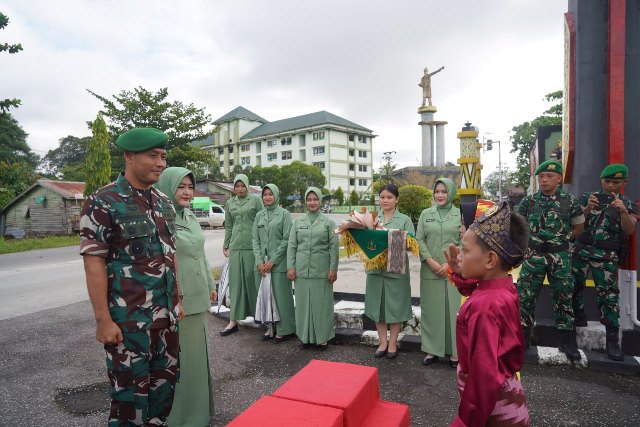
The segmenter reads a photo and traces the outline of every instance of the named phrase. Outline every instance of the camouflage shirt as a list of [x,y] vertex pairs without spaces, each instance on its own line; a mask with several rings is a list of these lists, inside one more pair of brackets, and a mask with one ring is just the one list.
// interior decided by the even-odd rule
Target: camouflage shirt
[[177,319],[178,296],[175,269],[175,211],[170,200],[154,187],[147,190],[133,189],[122,173],[116,181],[98,190],[87,199],[83,208],[80,224],[80,254],[105,257],[108,282],[107,296],[111,318],[126,332],[134,332],[166,327]]
[[[583,233],[588,240],[593,242],[593,244],[577,244],[574,248],[574,252],[585,258],[590,258],[608,260],[617,260],[618,256],[618,252],[610,248],[597,247],[599,242],[605,242],[609,244],[616,243],[621,243],[623,236],[620,221],[620,215],[618,210],[611,207],[598,205],[586,215],[586,219],[585,228]],[[619,193],[618,197],[623,201],[624,205],[629,212],[636,217],[639,213],[638,206],[623,195]],[[591,192],[584,192],[579,200],[581,205],[586,208]],[[601,190],[599,194],[605,194]],[[579,242],[583,239],[579,238]]]
[[533,195],[526,196],[518,206],[517,212],[525,217],[529,225],[530,235],[530,246],[546,243],[550,245],[560,245],[569,242],[573,226],[585,222],[583,209],[574,196],[559,188],[554,195],[548,196],[539,191]]

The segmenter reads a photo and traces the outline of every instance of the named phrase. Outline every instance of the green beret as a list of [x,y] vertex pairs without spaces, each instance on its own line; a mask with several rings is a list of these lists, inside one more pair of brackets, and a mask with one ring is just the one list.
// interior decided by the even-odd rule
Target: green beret
[[116,144],[125,151],[134,152],[141,152],[156,148],[165,148],[169,138],[167,134],[155,128],[133,128],[124,133],[117,139]]
[[539,165],[535,171],[535,175],[537,175],[542,172],[555,172],[562,175],[562,167],[561,163],[556,160],[548,160]]
[[628,167],[623,164],[610,164],[603,169],[599,178],[620,179],[628,179]]

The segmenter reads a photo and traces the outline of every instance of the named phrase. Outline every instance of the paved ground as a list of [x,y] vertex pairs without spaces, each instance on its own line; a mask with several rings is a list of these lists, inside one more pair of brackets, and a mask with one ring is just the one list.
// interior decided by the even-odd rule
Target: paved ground
[[[0,426],[101,426],[105,424],[107,403],[106,378],[101,347],[94,339],[94,320],[87,301],[0,321]],[[216,416],[211,426],[223,426],[236,416],[262,395],[271,393],[313,358],[362,364],[378,367],[382,398],[410,404],[413,426],[444,426],[453,419],[458,399],[455,389],[454,371],[445,363],[426,368],[420,364],[421,356],[418,352],[401,353],[396,361],[373,359],[373,348],[356,345],[332,345],[330,349],[321,353],[310,350],[300,350],[296,342],[290,341],[277,346],[259,341],[261,332],[256,329],[241,329],[240,333],[224,338],[217,333],[226,323],[210,315],[211,339],[210,344],[215,394]],[[538,426],[640,426],[640,378],[616,375],[572,368],[558,368],[527,365],[522,374],[533,424]]]

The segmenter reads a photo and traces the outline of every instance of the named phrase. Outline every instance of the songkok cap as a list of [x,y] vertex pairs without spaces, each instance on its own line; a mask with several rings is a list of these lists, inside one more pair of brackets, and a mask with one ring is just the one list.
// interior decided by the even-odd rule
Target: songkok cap
[[116,142],[117,146],[126,151],[137,153],[156,148],[165,148],[167,144],[169,137],[166,133],[154,128],[133,128],[120,135]]
[[542,172],[555,172],[559,174],[562,174],[562,167],[561,163],[556,160],[548,160],[539,165],[535,171],[535,175],[537,175]]
[[524,260],[524,252],[510,239],[511,211],[509,204],[504,200],[500,205],[493,206],[488,209],[468,228],[476,234],[476,236],[485,243],[503,259],[507,263],[514,268]]
[[620,179],[628,179],[628,167],[623,164],[610,164],[603,169],[599,178]]

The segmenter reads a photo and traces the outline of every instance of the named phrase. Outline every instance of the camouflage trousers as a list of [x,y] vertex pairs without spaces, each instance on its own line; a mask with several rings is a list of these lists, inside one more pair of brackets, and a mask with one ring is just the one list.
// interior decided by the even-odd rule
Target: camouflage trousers
[[559,330],[572,330],[574,321],[573,306],[572,307],[573,282],[570,253],[562,252],[540,254],[534,251],[523,262],[517,285],[520,302],[520,314],[523,327],[532,327],[535,322],[535,316],[536,302],[546,276],[548,276],[556,326]]
[[586,258],[579,256],[572,257],[572,271],[575,282],[575,286],[573,294],[573,308],[575,313],[584,312],[584,299],[582,293],[585,287],[587,273],[590,269],[596,287],[597,297],[597,301],[600,317],[600,322],[606,326],[619,327],[619,289],[617,283],[617,273],[618,267],[616,261]]
[[173,402],[175,387],[179,373],[179,347],[177,325],[162,329],[156,329],[140,332],[123,333],[123,343],[116,345],[105,345],[106,363],[110,385],[111,405],[108,425],[112,427],[129,426],[166,426]]

